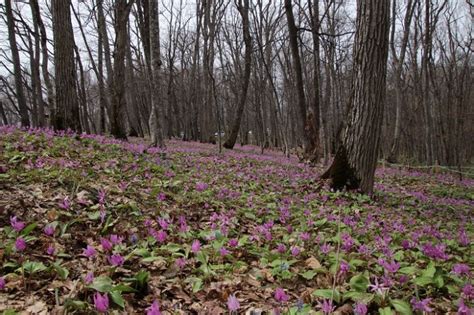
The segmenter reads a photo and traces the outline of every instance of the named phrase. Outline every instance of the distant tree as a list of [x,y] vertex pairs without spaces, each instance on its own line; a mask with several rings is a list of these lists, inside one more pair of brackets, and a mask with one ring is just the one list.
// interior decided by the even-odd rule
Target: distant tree
[[18,104],[21,121],[22,126],[29,126],[30,124],[28,109],[25,96],[23,84],[20,60],[18,48],[16,40],[15,27],[15,22],[12,8],[11,4],[11,0],[5,0],[5,8],[7,19],[8,35],[14,70],[15,88],[16,96]]
[[159,20],[158,0],[149,0],[149,19],[150,23],[149,30],[150,34],[149,36],[150,42],[149,46],[150,48],[151,70],[150,74],[151,80],[151,114],[149,120],[149,124],[151,139],[151,144],[154,146],[158,146],[163,147],[164,145],[162,128],[160,122],[161,117],[160,112],[160,107],[162,107],[160,93],[160,88],[159,84],[161,63],[160,54]]
[[55,80],[56,95],[56,106],[53,119],[53,126],[57,129],[65,129],[69,128],[80,133],[81,128],[78,97],[76,88],[77,76],[75,65],[74,50],[75,45],[70,10],[71,0],[52,0],[52,7],[53,32],[54,46]]
[[252,39],[250,33],[249,10],[249,0],[239,0],[236,4],[242,19],[242,25],[245,48],[244,65],[244,75],[243,79],[242,90],[239,96],[238,105],[230,131],[229,136],[223,145],[225,148],[232,149],[234,146],[239,132],[243,114],[246,102],[248,89],[249,88],[252,60]]
[[388,53],[388,46],[390,18],[390,0],[357,0],[356,38],[355,36],[354,52],[352,86],[347,115],[344,126],[340,135],[339,144],[333,163],[322,178],[331,178],[333,188],[338,189],[346,188],[351,189],[358,189],[365,193],[372,193],[376,166],[380,145],[380,137],[385,99],[386,77],[386,68]]
[[115,19],[114,24],[116,40],[115,41],[114,57],[113,76],[112,101],[111,104],[111,115],[110,119],[111,125],[111,133],[115,138],[122,139],[127,139],[125,123],[126,119],[125,114],[125,66],[126,46],[128,42],[127,35],[127,28],[130,11],[134,1],[132,0],[117,0],[115,3]]

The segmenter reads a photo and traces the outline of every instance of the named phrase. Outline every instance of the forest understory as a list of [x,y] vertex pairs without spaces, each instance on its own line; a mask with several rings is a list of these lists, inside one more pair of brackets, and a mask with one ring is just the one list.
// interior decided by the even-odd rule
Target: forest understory
[[373,196],[347,192],[334,192],[318,179],[325,167],[311,167],[276,151],[261,153],[259,147],[243,146],[218,154],[215,145],[168,140],[166,149],[150,148],[141,138],[125,142],[98,135],[80,135],[43,129],[22,130],[3,125],[0,130],[0,311],[4,314],[89,314],[99,311],[115,314],[279,314],[469,314],[474,306],[473,267],[473,236],[474,180],[441,173],[432,173],[378,166]]

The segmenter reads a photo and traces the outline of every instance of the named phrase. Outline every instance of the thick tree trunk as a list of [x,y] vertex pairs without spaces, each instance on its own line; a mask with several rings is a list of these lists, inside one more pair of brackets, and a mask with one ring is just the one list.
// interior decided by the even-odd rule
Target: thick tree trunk
[[250,33],[249,10],[249,0],[243,0],[243,5],[241,0],[240,0],[238,4],[238,10],[242,18],[243,32],[245,46],[244,67],[244,73],[243,84],[236,113],[235,114],[235,118],[230,131],[230,135],[223,145],[225,148],[232,149],[235,145],[240,128],[242,118],[245,107],[250,79],[252,59],[251,57],[252,51],[252,41]]
[[39,27],[41,45],[42,71],[45,85],[46,85],[48,105],[49,109],[50,119],[53,114],[55,106],[55,97],[53,84],[50,76],[48,67],[49,61],[48,49],[47,44],[47,38],[46,29],[43,22],[41,15],[40,9],[38,4],[38,0],[30,0],[30,2],[34,23]]
[[381,125],[383,116],[386,82],[386,66],[388,54],[388,49],[390,6],[390,0],[357,0],[357,11],[356,34],[354,48],[354,64],[351,94],[346,122],[340,140],[340,144],[332,165],[322,177],[332,179],[332,187],[336,189],[346,188],[351,189],[358,189],[363,192],[371,194],[373,189],[374,177],[379,150]]
[[122,139],[127,139],[125,123],[126,118],[125,111],[125,60],[127,40],[127,28],[129,15],[133,1],[121,0],[115,1],[115,32],[116,36],[114,54],[113,86],[111,109],[111,133],[115,138]]
[[13,63],[16,95],[18,104],[21,121],[21,125],[27,127],[30,125],[28,110],[25,94],[23,89],[23,85],[20,60],[16,39],[15,28],[15,23],[11,4],[11,0],[5,0],[5,8],[7,19],[8,36]]
[[160,79],[160,69],[161,65],[160,52],[159,29],[159,21],[158,0],[149,0],[149,10],[150,8],[149,16],[150,24],[149,28],[150,34],[150,48],[151,70],[150,76],[151,80],[151,113],[149,121],[151,140],[152,146],[158,146],[163,147],[164,145],[162,128],[160,122],[161,117],[160,112],[161,114],[160,108],[163,104],[160,104],[161,98],[159,79]]
[[74,35],[72,25],[70,10],[70,0],[52,0],[54,47],[55,75],[56,97],[56,105],[53,125],[57,130],[69,128],[80,133],[81,129],[79,107],[76,85],[77,74],[74,59]]

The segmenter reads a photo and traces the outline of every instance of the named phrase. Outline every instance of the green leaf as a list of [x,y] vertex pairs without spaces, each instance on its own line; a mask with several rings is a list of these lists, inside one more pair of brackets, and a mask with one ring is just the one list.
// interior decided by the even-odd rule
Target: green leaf
[[35,262],[27,261],[23,263],[22,267],[24,271],[30,274],[32,274],[40,272],[46,270],[47,268],[44,264],[40,262]]
[[354,291],[350,291],[343,294],[343,298],[344,300],[349,299],[356,302],[361,302],[367,304],[368,304],[373,300],[375,295],[371,293],[358,292]]
[[152,256],[144,258],[141,261],[145,263],[152,262],[153,262],[157,260],[162,259],[162,257],[158,256]]
[[111,292],[113,289],[112,281],[109,277],[105,276],[100,276],[96,278],[95,278],[92,284],[91,283],[88,287],[100,292],[105,293]]
[[193,293],[195,293],[201,290],[203,285],[203,283],[202,279],[199,278],[195,278],[194,282],[193,280],[192,289]]
[[83,310],[87,308],[87,303],[83,301],[78,300],[66,299],[65,304],[64,304],[66,309],[71,310]]
[[433,282],[433,278],[431,277],[422,276],[420,277],[415,278],[413,282],[417,285],[420,286],[425,286],[431,284]]
[[113,291],[109,293],[111,297],[113,302],[118,306],[123,309],[125,308],[125,302],[120,292],[121,291]]
[[408,275],[412,275],[416,274],[418,270],[417,267],[413,266],[409,266],[401,268],[400,268],[398,272],[404,274]]
[[379,308],[379,314],[382,315],[395,315],[391,308],[390,307],[386,307],[384,308]]
[[197,255],[196,259],[202,264],[207,265],[209,260],[208,254],[207,256],[202,250],[198,252]]
[[100,211],[93,211],[95,212],[88,213],[88,218],[91,220],[98,220],[100,217]]
[[32,223],[30,224],[21,231],[21,235],[23,236],[27,236],[28,235],[36,228],[37,224],[38,223]]
[[62,280],[66,280],[69,274],[69,270],[66,268],[62,267],[59,263],[57,265],[56,263],[52,265]]
[[136,290],[131,287],[127,285],[120,284],[112,287],[112,292],[118,291],[116,292],[126,292],[124,293],[136,292]]
[[393,299],[392,301],[391,299],[391,304],[399,314],[404,315],[412,315],[413,313],[410,305],[408,302],[398,299]]
[[360,292],[366,292],[369,284],[369,280],[368,277],[362,274],[358,274],[358,275],[353,276],[350,281],[350,285],[353,290]]
[[433,278],[435,274],[436,270],[435,264],[432,260],[421,274],[422,277],[426,277]]
[[318,273],[312,270],[309,270],[305,272],[300,274],[302,277],[308,280],[310,280],[314,278],[314,276]]
[[315,290],[312,294],[318,297],[322,297],[326,299],[332,299],[336,302],[339,303],[341,300],[341,295],[340,293],[336,288],[333,293],[333,290],[331,289],[317,289],[319,290]]
[[2,314],[3,315],[17,315],[18,313],[13,309],[9,309],[5,310]]

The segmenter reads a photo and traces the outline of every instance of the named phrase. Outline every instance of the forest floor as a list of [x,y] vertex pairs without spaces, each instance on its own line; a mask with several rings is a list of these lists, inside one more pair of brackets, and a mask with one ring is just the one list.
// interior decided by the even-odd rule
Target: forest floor
[[287,159],[279,152],[258,153],[258,148],[247,146],[217,154],[215,146],[190,142],[169,141],[165,152],[155,148],[148,149],[142,142],[124,143],[101,136],[56,135],[50,131],[40,130],[25,132],[13,127],[0,127],[0,314],[61,314],[65,313],[89,314],[98,310],[127,314],[158,314],[158,303],[162,314],[208,314],[241,313],[330,314],[405,314],[420,313],[451,314],[472,312],[474,296],[474,180],[393,168],[378,168],[374,198],[354,193],[333,192],[317,180],[322,169],[308,167],[294,158]]

